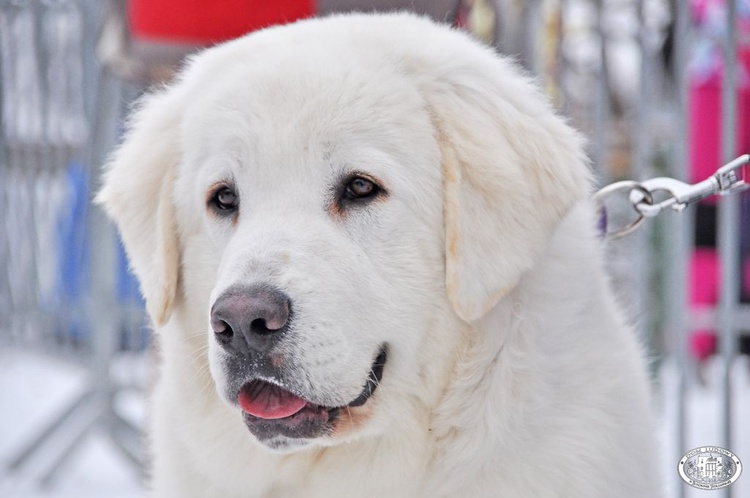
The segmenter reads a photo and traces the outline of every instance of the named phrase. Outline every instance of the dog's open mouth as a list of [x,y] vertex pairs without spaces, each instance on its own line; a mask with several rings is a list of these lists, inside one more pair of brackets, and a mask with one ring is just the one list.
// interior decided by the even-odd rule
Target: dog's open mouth
[[243,417],[248,428],[262,441],[278,436],[284,436],[292,438],[314,438],[330,431],[330,425],[338,416],[341,408],[363,406],[376,390],[382,378],[387,358],[387,349],[384,345],[374,361],[362,392],[352,401],[344,406],[331,407],[315,404],[273,383],[258,379],[249,382],[243,385],[238,396],[238,403],[243,412]]

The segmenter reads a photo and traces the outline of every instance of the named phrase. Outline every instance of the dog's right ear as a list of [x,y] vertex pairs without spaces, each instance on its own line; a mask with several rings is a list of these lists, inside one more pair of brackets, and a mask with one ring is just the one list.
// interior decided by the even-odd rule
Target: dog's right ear
[[175,221],[172,194],[176,167],[179,160],[179,121],[181,113],[180,99],[174,90],[165,90],[143,98],[130,119],[123,142],[110,159],[105,171],[103,185],[95,199],[118,226],[132,269],[139,280],[149,314],[157,326],[163,326],[169,319],[178,284],[180,263],[179,244]]
[[468,323],[481,318],[517,285],[523,276],[541,260],[556,226],[574,205],[589,196],[590,175],[581,137],[555,114],[551,106],[532,82],[513,63],[458,32],[444,38],[453,42],[441,47],[433,44],[434,52],[408,60],[406,67],[419,77],[418,83],[432,121],[442,157],[444,196],[446,292],[457,315]]

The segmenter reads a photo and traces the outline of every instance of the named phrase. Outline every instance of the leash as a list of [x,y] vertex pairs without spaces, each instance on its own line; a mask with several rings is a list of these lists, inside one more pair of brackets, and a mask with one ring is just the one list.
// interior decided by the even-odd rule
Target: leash
[[[701,182],[691,184],[667,177],[654,178],[640,182],[634,181],[619,181],[606,186],[593,195],[593,200],[599,205],[600,215],[599,228],[603,237],[616,239],[629,235],[638,229],[646,219],[655,217],[667,209],[681,212],[689,205],[714,195],[729,195],[750,189],[750,153],[737,158],[718,169],[716,173]],[[610,197],[626,195],[628,201],[637,214],[635,220],[621,226],[613,228],[609,226],[605,201]]]

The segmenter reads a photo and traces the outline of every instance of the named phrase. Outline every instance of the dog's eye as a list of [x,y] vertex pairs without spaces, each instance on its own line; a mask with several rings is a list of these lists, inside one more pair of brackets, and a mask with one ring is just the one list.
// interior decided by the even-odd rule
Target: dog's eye
[[239,203],[238,196],[231,187],[223,186],[215,191],[211,197],[208,205],[218,214],[224,215],[225,214],[230,214],[236,211]]
[[344,194],[346,199],[353,200],[358,200],[371,198],[376,196],[381,190],[379,186],[369,179],[357,176],[350,179],[346,187]]

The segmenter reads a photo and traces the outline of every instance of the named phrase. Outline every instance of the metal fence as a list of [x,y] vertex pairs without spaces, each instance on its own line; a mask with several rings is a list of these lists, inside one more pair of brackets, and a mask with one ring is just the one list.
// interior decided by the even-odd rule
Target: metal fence
[[[105,152],[114,145],[125,104],[122,84],[104,73],[94,57],[103,4],[95,0],[0,1],[0,64],[2,119],[0,141],[0,352],[7,355],[29,350],[71,363],[86,372],[84,386],[58,411],[49,415],[49,423],[23,444],[10,450],[3,473],[7,479],[35,465],[35,478],[48,486],[95,427],[105,430],[134,463],[141,464],[138,430],[115,409],[119,393],[143,384],[127,363],[144,350],[147,341],[144,316],[133,280],[125,275],[124,255],[118,254],[111,229],[97,210],[90,207],[90,199]],[[115,379],[111,372],[117,367],[124,374]]]
[[[12,453],[5,465],[5,476],[20,472],[61,431],[71,435],[39,474],[40,481],[50,483],[67,456],[96,425],[106,431],[137,467],[143,463],[137,428],[117,409],[120,392],[143,387],[143,375],[129,373],[148,358],[148,333],[136,284],[126,271],[125,257],[103,215],[88,203],[106,152],[115,142],[127,104],[143,89],[127,84],[104,71],[95,54],[105,5],[97,0],[0,0],[0,60],[2,127],[0,135],[0,354],[31,351],[60,358],[86,369],[88,381],[86,389],[51,419],[48,427]],[[469,29],[480,28],[504,52],[517,55],[573,123],[590,138],[590,154],[602,184],[624,177],[642,180],[660,174],[690,181],[731,159],[750,143],[750,1],[613,0],[473,1],[460,4]],[[746,194],[662,217],[628,238],[608,243],[611,275],[643,338],[654,353],[654,377],[670,369],[675,382],[660,384],[670,431],[667,460],[675,463],[690,447],[711,443],[733,449],[738,445],[733,423],[733,372],[750,335],[750,197]],[[685,405],[691,391],[701,385],[701,368],[708,360],[719,366],[717,398],[721,435],[718,441],[693,440],[688,430],[691,414]],[[675,473],[668,475],[674,497],[687,492]],[[707,285],[716,287],[715,297],[695,298]],[[701,249],[707,232],[716,249]],[[703,271],[698,256],[708,256],[708,272]]]

